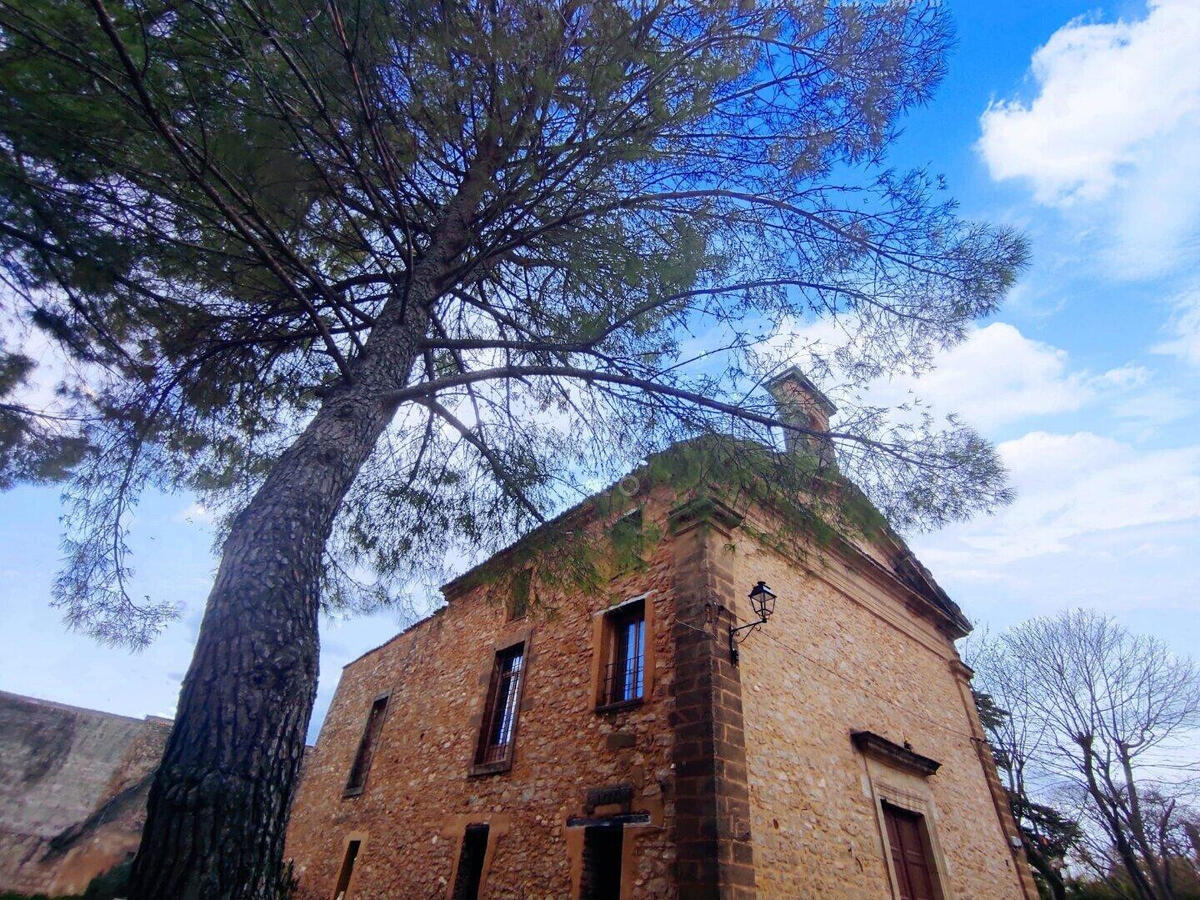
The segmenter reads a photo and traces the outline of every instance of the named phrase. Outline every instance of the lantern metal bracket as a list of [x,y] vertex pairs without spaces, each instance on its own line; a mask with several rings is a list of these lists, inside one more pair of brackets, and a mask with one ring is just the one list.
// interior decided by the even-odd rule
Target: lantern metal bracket
[[[739,656],[738,643],[745,640],[753,629],[766,623],[766,617],[737,627],[730,626],[729,631],[729,645],[731,661],[735,666],[739,663]],[[738,635],[741,632],[746,632],[739,639]]]

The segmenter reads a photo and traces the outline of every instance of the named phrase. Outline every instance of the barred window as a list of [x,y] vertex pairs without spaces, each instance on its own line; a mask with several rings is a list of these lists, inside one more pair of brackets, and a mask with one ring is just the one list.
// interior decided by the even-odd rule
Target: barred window
[[644,695],[645,641],[645,610],[644,601],[638,601],[621,607],[606,616],[606,622],[608,663],[606,667],[602,700],[603,706],[641,701]]
[[524,660],[524,642],[497,652],[490,683],[475,761],[477,766],[498,766],[511,762],[517,720]]

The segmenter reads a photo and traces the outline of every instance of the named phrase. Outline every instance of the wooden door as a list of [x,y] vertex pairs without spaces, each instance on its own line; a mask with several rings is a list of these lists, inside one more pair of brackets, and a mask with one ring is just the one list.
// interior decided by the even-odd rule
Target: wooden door
[[488,842],[489,828],[488,824],[473,824],[466,827],[462,843],[452,896],[453,900],[477,900],[480,891],[483,868]]
[[922,816],[885,803],[883,806],[893,864],[898,884],[901,900],[939,900],[940,895],[936,887],[936,873],[931,860]]

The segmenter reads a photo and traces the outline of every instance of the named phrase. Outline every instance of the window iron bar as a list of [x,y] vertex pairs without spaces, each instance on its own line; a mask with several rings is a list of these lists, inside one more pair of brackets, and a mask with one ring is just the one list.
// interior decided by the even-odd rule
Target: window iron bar
[[641,655],[611,662],[606,667],[604,685],[604,706],[642,699],[644,690],[644,659]]
[[480,751],[477,755],[477,763],[484,765],[506,761],[511,753],[523,663],[523,653],[519,651],[498,657],[494,669],[486,719],[482,735]]

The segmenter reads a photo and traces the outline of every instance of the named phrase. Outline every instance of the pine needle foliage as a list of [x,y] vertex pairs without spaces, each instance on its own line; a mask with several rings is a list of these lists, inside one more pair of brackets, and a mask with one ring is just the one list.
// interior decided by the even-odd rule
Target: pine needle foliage
[[[331,606],[368,607],[441,557],[449,543],[492,544],[570,501],[585,487],[679,438],[720,431],[770,441],[775,409],[756,385],[771,369],[762,343],[780,324],[835,315],[854,340],[825,373],[848,390],[886,372],[919,370],[997,305],[1026,257],[1023,242],[1010,231],[960,220],[934,176],[888,168],[884,154],[903,111],[928,100],[943,72],[949,27],[939,3],[446,3],[242,0],[231,2],[8,0],[0,4],[0,233],[6,305],[83,364],[64,380],[70,427],[15,404],[0,407],[0,462],[4,480],[69,476],[68,558],[56,595],[72,620],[105,638],[143,643],[170,611],[130,599],[124,522],[145,486],[199,491],[211,507],[236,512],[336,385],[348,379],[385,307],[405,304],[453,210],[463,229],[436,268],[414,369],[396,384],[375,387],[397,416],[356,479],[328,545],[324,597]],[[900,527],[936,525],[1002,503],[1008,495],[992,448],[962,424],[897,423],[880,409],[848,409],[836,431],[843,467]],[[0,371],[2,393],[27,363],[10,348]]]

